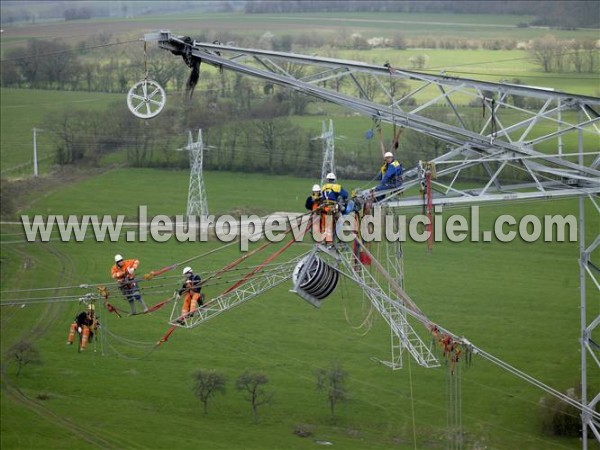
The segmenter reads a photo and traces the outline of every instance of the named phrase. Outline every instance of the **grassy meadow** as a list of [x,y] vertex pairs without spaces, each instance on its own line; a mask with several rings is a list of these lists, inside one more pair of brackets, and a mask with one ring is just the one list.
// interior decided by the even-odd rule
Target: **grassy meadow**
[[[17,379],[14,364],[4,358],[4,377],[41,406],[27,407],[12,393],[2,395],[2,448],[64,448],[64,439],[81,448],[95,447],[84,435],[108,448],[190,448],[200,445],[212,448],[309,448],[322,439],[344,448],[415,448],[434,448],[445,446],[447,368],[424,369],[405,359],[405,370],[391,371],[371,359],[389,359],[389,331],[381,318],[376,318],[369,330],[354,328],[367,317],[363,297],[356,287],[345,281],[318,311],[288,291],[288,283],[193,330],[179,330],[159,349],[146,354],[167,329],[168,307],[146,316],[117,318],[101,308],[102,324],[116,335],[86,354],[64,346],[70,320],[80,310],[76,302],[2,308],[2,352],[17,340],[38,335],[43,327],[43,338],[35,341],[43,359],[43,365],[26,367]],[[576,243],[515,243],[439,243],[430,254],[424,244],[407,243],[404,254],[406,290],[431,319],[555,388],[564,389],[577,383],[579,370],[578,342],[579,304]],[[141,259],[144,273],[223,247],[218,242],[196,243],[142,243],[80,242],[20,243],[19,227],[4,226],[2,238],[2,290],[19,289],[14,293],[3,293],[3,300],[49,295],[81,295],[88,290],[34,291],[42,287],[77,286],[83,283],[109,283],[108,272],[115,252]],[[462,418],[467,449],[483,444],[490,448],[577,448],[578,440],[551,438],[540,433],[538,404],[542,392],[474,355],[471,366],[462,365]],[[143,200],[152,214],[175,214],[183,211],[187,172],[121,169],[49,194],[38,204],[32,204],[29,213],[82,214],[132,214]],[[208,172],[206,182],[212,212],[238,208],[300,211],[306,191],[306,179]],[[335,361],[340,362],[348,373],[349,401],[338,406],[338,420],[332,423],[324,395],[315,390],[314,371]],[[263,371],[269,376],[273,402],[261,408],[259,424],[253,424],[248,403],[233,388],[233,381],[245,368]],[[576,200],[481,207],[482,229],[488,229],[499,214],[577,214]],[[206,417],[191,391],[191,374],[200,368],[217,369],[228,375],[227,395],[215,398]],[[189,263],[203,274],[219,268],[240,255],[235,245]],[[597,215],[588,208],[588,240],[599,230]],[[114,205],[114,194],[109,185],[135,193]],[[167,273],[164,282],[169,293],[178,286],[178,274]],[[156,303],[171,294],[144,291],[147,303]],[[204,288],[210,299],[226,287],[216,283]],[[300,438],[292,432],[299,426],[312,430],[311,438]],[[279,260],[309,249],[306,244],[297,244]],[[40,422],[40,427],[23,435],[22,424]],[[116,292],[112,302],[122,309],[125,303]],[[237,193],[233,201],[230,176],[236,179]],[[258,264],[265,255],[248,260],[247,265]],[[447,214],[468,213],[462,210],[450,210]],[[590,317],[600,312],[592,307]]]
[[15,169],[25,164],[29,170],[27,174],[33,173],[33,128],[39,129],[37,136],[37,148],[40,173],[47,172],[54,162],[54,150],[51,139],[44,132],[43,125],[48,116],[61,113],[69,109],[103,110],[112,102],[119,100],[126,101],[124,95],[75,92],[11,89],[0,89],[0,111],[2,118],[0,125],[0,162],[2,169],[8,176],[12,176]]
[[[2,374],[0,445],[1,449],[182,449],[201,448],[231,450],[311,449],[330,443],[338,449],[447,449],[448,384],[451,376],[440,349],[441,368],[425,370],[405,355],[403,370],[393,371],[376,361],[390,359],[389,326],[369,306],[360,289],[345,279],[317,310],[289,291],[288,282],[194,329],[178,329],[163,346],[153,346],[167,331],[170,305],[149,315],[117,317],[98,305],[104,335],[82,353],[65,345],[69,325],[81,308],[76,298],[94,289],[79,286],[101,284],[111,287],[111,303],[122,309],[128,309],[108,275],[116,253],[141,259],[140,274],[194,258],[189,264],[204,277],[240,256],[239,246],[215,242],[126,242],[123,234],[119,242],[74,241],[24,242],[23,226],[2,223],[0,238],[0,280],[3,301],[20,304],[0,307]],[[403,246],[406,291],[430,319],[559,391],[578,385],[580,378],[580,316],[578,242],[525,242],[518,239],[512,242],[435,243],[431,253],[424,244],[409,242]],[[428,34],[493,39],[510,34],[524,40],[545,35],[549,30],[516,27],[525,17],[393,14],[243,15],[211,13],[122,20],[80,21],[13,26],[2,35],[2,52],[32,37],[81,39],[105,30],[117,39],[134,38],[162,28],[192,36],[200,29],[216,34],[234,29],[250,33],[305,33],[315,29],[334,34],[361,32],[370,36],[389,35],[399,31],[414,39]],[[539,401],[545,393],[473,354],[472,363],[461,362],[463,449],[580,449],[578,438],[556,438],[541,432]],[[139,205],[147,205],[149,215],[185,213],[189,174],[186,170],[130,169],[121,167],[90,172],[63,182],[33,185],[19,206],[19,214],[107,215],[136,220]],[[525,84],[545,86],[585,95],[598,95],[598,77],[543,74],[518,51],[377,50],[340,52],[339,57],[406,67],[410,55],[428,54],[428,68],[491,81],[518,76]],[[76,106],[100,110],[126,97],[120,94],[1,89],[0,94],[0,161],[4,175],[23,175],[19,165],[31,172],[32,127],[41,127],[46,117]],[[206,171],[205,180],[210,214],[266,214],[276,211],[302,212],[305,198],[314,180],[304,177]],[[577,199],[481,205],[481,230],[489,230],[499,215],[575,215],[579,212]],[[333,117],[337,137],[336,150],[344,151],[344,142],[361,140],[373,122],[332,105],[320,105],[328,116],[292,117],[294,123],[319,134],[323,117]],[[347,373],[348,401],[339,404],[333,421],[324,392],[317,391],[315,372],[338,361]],[[273,401],[259,408],[259,421],[254,423],[249,403],[234,387],[235,379],[245,370],[265,372]],[[206,416],[192,390],[192,374],[199,369],[215,369],[227,375],[227,392],[212,399]],[[180,284],[180,268],[141,286],[148,305],[167,299]],[[42,364],[26,366],[19,377],[8,349],[21,340],[32,341],[40,353]],[[586,201],[586,241],[588,245],[600,233],[599,211]],[[37,136],[43,176],[53,168],[53,151],[43,131]],[[215,279],[204,288],[209,300],[229,287],[227,279]],[[597,30],[551,30],[557,38],[597,36]],[[276,260],[282,262],[310,249],[309,243],[298,243]],[[588,392],[595,394],[600,386],[600,373],[589,365]],[[262,252],[241,264],[240,275],[270,254]],[[71,296],[70,301],[33,304],[29,298]],[[588,321],[600,314],[600,302],[588,301]],[[374,155],[373,171],[380,165],[374,139],[363,149]],[[345,188],[364,187],[365,180],[341,180]],[[470,214],[465,208],[446,209],[444,216]],[[413,325],[427,343],[431,338],[419,323]],[[123,154],[114,154],[106,164],[124,162]],[[591,141],[591,152],[600,144]]]

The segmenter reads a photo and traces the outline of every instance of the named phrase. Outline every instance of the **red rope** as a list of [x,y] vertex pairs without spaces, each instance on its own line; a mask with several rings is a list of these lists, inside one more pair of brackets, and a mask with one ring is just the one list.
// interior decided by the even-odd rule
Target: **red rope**
[[264,249],[268,246],[272,244],[272,242],[267,242],[262,244],[259,248],[255,249],[250,252],[243,255],[237,259],[230,263],[226,265],[221,269],[212,275],[203,282],[201,284],[211,279],[220,274],[233,268],[256,253]]
[[174,326],[171,326],[162,338],[158,341],[156,345],[159,346],[163,343],[167,341],[170,336],[175,330],[178,327]]
[[166,272],[174,269],[177,268],[178,264],[176,262],[175,264],[165,267],[156,271],[152,271],[148,274],[144,275],[144,279],[149,280],[153,278],[153,277],[161,275]]
[[167,304],[167,303],[173,299],[173,297],[171,297],[169,298],[164,300],[152,306],[142,313],[142,314],[146,314],[148,313],[153,312],[161,308]]
[[[260,265],[256,267],[252,270],[242,279],[227,289],[222,295],[227,293],[238,287],[244,283],[250,278],[262,269],[266,265],[276,258],[294,243],[297,241],[295,236],[279,250],[265,259]],[[303,237],[312,224],[314,218],[311,217],[299,238]]]
[[431,251],[432,250],[434,234],[433,215],[432,193],[431,184],[431,173],[430,169],[427,169],[425,174],[426,184],[425,188],[426,192],[426,201],[427,203],[426,212],[429,222],[426,226],[426,231],[429,233],[428,238],[428,250]]
[[114,313],[120,318],[122,317],[120,313],[119,314],[119,310],[107,301],[106,300],[105,305],[107,309],[110,313]]

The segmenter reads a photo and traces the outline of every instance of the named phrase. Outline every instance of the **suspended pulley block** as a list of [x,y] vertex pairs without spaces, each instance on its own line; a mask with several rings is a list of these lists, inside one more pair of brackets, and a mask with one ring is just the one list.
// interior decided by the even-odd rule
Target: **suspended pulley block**
[[311,254],[300,261],[296,266],[293,273],[292,278],[294,285],[292,292],[296,293],[305,300],[315,307],[320,307],[321,302],[335,290],[339,279],[339,274],[337,270],[329,265],[315,254]]
[[127,97],[127,101],[128,107],[132,114],[139,118],[148,119],[155,117],[162,111],[166,103],[166,95],[164,90],[156,81],[144,79],[133,86],[129,91]]

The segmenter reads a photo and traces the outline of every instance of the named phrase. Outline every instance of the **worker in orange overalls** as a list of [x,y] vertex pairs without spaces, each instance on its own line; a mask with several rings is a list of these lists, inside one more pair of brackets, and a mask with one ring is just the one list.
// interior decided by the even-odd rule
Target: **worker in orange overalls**
[[81,351],[85,350],[88,343],[92,340],[98,329],[99,324],[95,314],[95,304],[89,304],[87,310],[77,315],[74,321],[70,326],[67,342],[67,345],[72,345],[74,341],[76,332],[81,336],[79,350]]
[[118,286],[125,298],[129,303],[131,311],[131,315],[136,315],[135,299],[143,305],[144,312],[149,311],[141,296],[137,282],[135,278],[135,271],[139,265],[139,260],[135,259],[124,260],[120,253],[115,256],[115,265],[112,266],[111,272],[112,276],[117,282]]
[[313,184],[311,195],[307,197],[305,204],[305,208],[310,211],[316,210],[319,206],[321,202],[321,187],[317,184]]
[[185,278],[183,285],[179,291],[179,296],[184,295],[184,299],[181,313],[182,319],[187,317],[189,315],[193,315],[198,309],[199,305],[203,305],[203,295],[201,291],[201,278],[199,274],[194,274],[191,267],[185,267],[183,270],[183,274]]

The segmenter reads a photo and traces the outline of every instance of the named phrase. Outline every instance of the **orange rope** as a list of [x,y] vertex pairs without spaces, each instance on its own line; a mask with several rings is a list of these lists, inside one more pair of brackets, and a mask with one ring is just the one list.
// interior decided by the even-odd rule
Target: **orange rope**
[[156,346],[160,346],[162,343],[167,342],[167,341],[170,336],[174,331],[177,327],[175,326],[171,326],[169,329],[161,339],[157,342]]
[[176,269],[178,265],[176,262],[175,264],[163,268],[156,271],[152,271],[148,274],[145,274],[144,277],[147,280],[149,280],[156,276],[162,275],[164,273],[170,270]]
[[142,313],[140,314],[145,314],[156,311],[164,306],[170,301],[174,298],[173,297],[169,297],[169,298],[162,301],[150,307],[145,311]]

